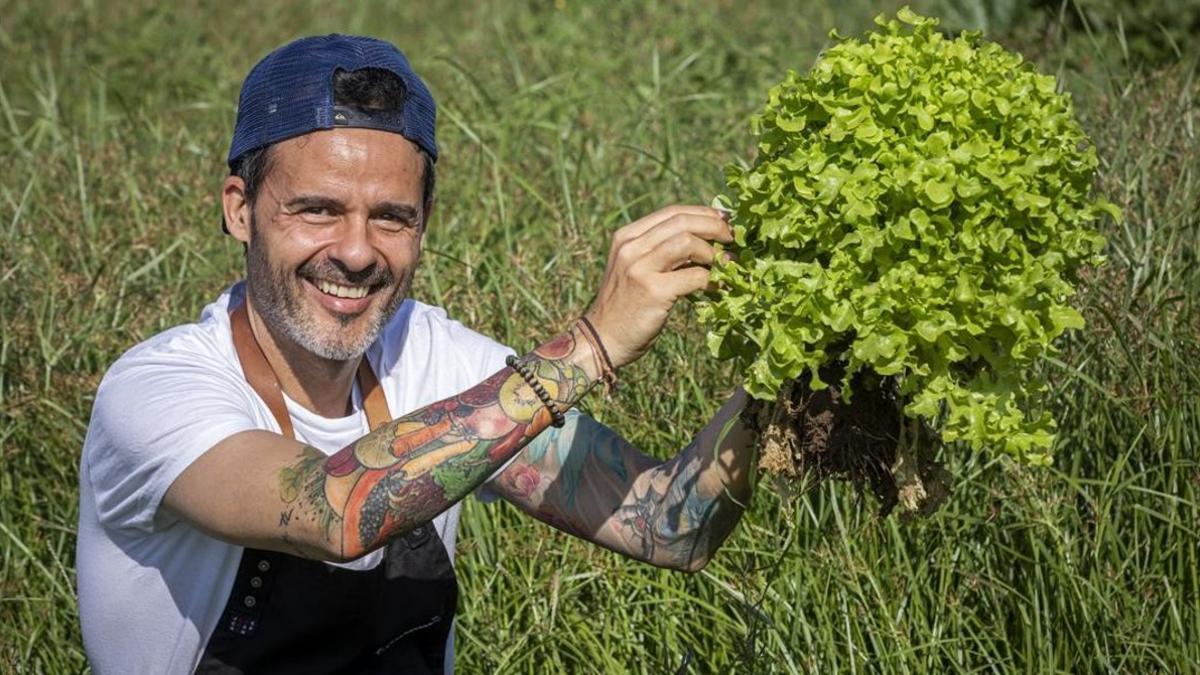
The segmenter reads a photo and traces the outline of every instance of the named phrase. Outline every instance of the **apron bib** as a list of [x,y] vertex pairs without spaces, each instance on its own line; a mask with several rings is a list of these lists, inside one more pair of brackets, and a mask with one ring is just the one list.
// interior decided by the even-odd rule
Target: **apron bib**
[[[432,523],[427,523],[392,541],[386,548],[381,563],[371,570],[349,570],[279,552],[245,548],[227,604],[202,656],[196,673],[225,675],[265,673],[311,674],[324,673],[390,673],[441,674],[458,595],[457,580],[449,556]],[[296,437],[277,380],[252,333],[244,303],[231,312],[233,339],[246,379],[271,410],[284,435]],[[379,381],[364,356],[358,371],[358,381],[371,430],[391,420]]]

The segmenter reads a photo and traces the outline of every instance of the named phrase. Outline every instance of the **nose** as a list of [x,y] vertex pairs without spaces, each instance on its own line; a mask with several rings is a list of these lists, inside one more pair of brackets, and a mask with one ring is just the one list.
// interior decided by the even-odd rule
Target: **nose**
[[341,223],[336,239],[329,251],[329,258],[352,278],[358,273],[371,272],[376,262],[376,252],[370,241],[367,218],[356,214],[348,214]]

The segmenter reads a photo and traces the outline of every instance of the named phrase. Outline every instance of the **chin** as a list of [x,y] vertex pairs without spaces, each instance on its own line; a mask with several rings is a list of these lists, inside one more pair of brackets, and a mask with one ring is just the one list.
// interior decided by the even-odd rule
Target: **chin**
[[381,331],[384,321],[377,321],[375,316],[350,317],[350,322],[340,317],[319,321],[323,326],[302,336],[293,336],[302,338],[296,341],[306,349],[319,357],[331,360],[344,361],[360,357],[376,339]]
[[[299,334],[291,336],[305,349],[324,359],[342,361],[358,358],[374,343],[403,301],[405,294],[399,294],[383,306],[373,305],[362,313],[350,315],[330,312],[323,308],[316,308],[315,316],[294,326]],[[316,330],[305,330],[306,326]]]

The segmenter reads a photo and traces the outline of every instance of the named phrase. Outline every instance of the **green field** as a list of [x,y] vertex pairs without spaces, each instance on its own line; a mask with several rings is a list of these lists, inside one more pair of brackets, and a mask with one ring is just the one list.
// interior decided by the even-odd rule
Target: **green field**
[[[72,585],[78,458],[96,384],[121,351],[165,327],[188,321],[241,271],[241,248],[219,231],[218,197],[241,77],[267,50],[298,35],[337,31],[376,34],[403,47],[439,101],[439,200],[414,294],[475,329],[523,350],[563,329],[586,308],[600,278],[612,231],[669,202],[708,202],[723,186],[722,166],[754,157],[747,121],[788,68],[807,69],[835,27],[851,35],[900,2],[532,2],[195,2],[52,2],[0,1],[0,672],[70,673],[85,670]],[[874,517],[874,504],[840,483],[785,498],[764,480],[743,523],[706,570],[690,576],[637,565],[542,526],[503,504],[467,504],[459,551],[458,669],[463,673],[1200,672],[1200,89],[1193,43],[1122,22],[1084,21],[1071,3],[1024,10],[1025,3],[928,0],[915,8],[979,27],[1061,78],[1101,156],[1100,188],[1127,214],[1124,223],[1106,223],[1108,265],[1090,274],[1078,299],[1089,324],[1043,364],[1053,387],[1045,400],[1062,427],[1054,468],[1038,471],[956,446],[944,452],[958,483],[948,507],[920,523]],[[589,412],[661,458],[685,444],[737,383],[736,374],[708,357],[691,308],[683,302],[651,354],[625,370],[618,395],[587,400]],[[1145,45],[1169,45],[1147,57]]]

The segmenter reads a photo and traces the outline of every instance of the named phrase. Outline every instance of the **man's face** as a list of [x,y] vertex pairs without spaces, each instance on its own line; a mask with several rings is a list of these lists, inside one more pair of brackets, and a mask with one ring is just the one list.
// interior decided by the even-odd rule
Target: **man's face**
[[242,231],[233,233],[247,243],[247,283],[252,304],[277,339],[286,338],[314,354],[330,360],[348,360],[362,355],[406,296],[419,258],[425,218],[422,200],[424,162],[415,145],[395,133],[363,129],[338,129],[313,133],[278,143],[272,150],[271,167],[255,202],[247,242]]

